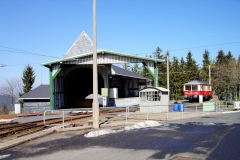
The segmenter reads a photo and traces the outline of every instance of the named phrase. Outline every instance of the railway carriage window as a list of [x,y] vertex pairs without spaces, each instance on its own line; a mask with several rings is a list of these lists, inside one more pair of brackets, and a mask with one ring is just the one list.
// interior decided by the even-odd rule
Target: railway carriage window
[[191,86],[185,86],[185,90],[189,90],[190,91],[191,90]]
[[192,91],[193,90],[197,91],[198,90],[198,86],[197,85],[193,85],[192,87]]
[[204,91],[209,91],[210,89],[210,87],[208,86],[204,86]]

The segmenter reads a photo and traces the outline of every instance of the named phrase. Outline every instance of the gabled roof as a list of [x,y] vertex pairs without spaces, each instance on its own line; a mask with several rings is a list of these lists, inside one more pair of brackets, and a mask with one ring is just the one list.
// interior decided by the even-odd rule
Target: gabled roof
[[30,91],[18,99],[50,99],[50,94],[49,85],[41,85],[36,88]]
[[94,51],[93,50],[93,44],[92,42],[86,33],[83,31],[71,47],[67,52],[64,57],[64,59],[79,55],[80,55]]
[[140,79],[149,80],[151,80],[135,73],[124,69],[116,66],[114,65],[111,66],[111,71],[112,75],[118,75],[126,77],[130,77]]
[[196,80],[192,80],[194,81],[191,81],[187,83],[183,84],[186,85],[198,84],[202,84],[211,85],[209,83],[202,81]]
[[152,91],[156,91],[169,92],[169,90],[165,88],[161,87],[146,87],[141,90],[139,91],[142,92],[147,92]]
[[[56,63],[69,63],[69,61],[73,62],[73,63],[70,64],[74,64],[74,60],[75,61],[81,59],[89,59],[89,57],[92,57],[93,53],[93,44],[92,42],[86,33],[83,31],[74,43],[67,52],[63,58],[45,63],[41,64],[44,66],[48,67]],[[136,61],[139,61],[139,63],[144,61],[151,61],[156,63],[160,63],[165,62],[164,60],[151,58],[148,57],[138,56],[130,54],[123,53],[106,50],[97,50],[97,54],[100,55],[96,57],[99,59],[103,57],[99,56],[102,55],[106,54],[112,56],[122,57],[134,59],[134,62],[137,63]]]

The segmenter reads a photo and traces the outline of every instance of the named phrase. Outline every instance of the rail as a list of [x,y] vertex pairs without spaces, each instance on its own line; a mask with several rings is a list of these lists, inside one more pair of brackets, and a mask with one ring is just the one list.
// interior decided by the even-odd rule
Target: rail
[[[77,109],[67,109],[53,110],[55,111],[51,110],[48,110],[44,111],[43,120],[44,126],[54,126],[54,124],[49,124],[51,125],[46,124],[46,114],[47,112],[58,113],[58,116],[56,117],[53,118],[60,118],[62,119],[61,123],[62,121],[62,127],[63,129],[66,128],[65,123],[65,121],[72,121],[72,116],[67,116],[65,115],[67,111],[73,112],[74,111],[79,111],[79,109],[80,108],[75,108]],[[92,112],[87,110],[90,108],[82,108],[80,109],[82,110],[89,114],[90,113]],[[80,118],[86,118],[82,116],[81,116]],[[73,118],[76,119],[76,118],[77,117]],[[80,113],[81,112],[83,111],[80,111]]]
[[52,112],[53,113],[55,111],[51,110],[48,110],[44,111],[44,113],[43,122],[44,126],[55,126],[53,125],[46,125],[46,112]]
[[[153,113],[158,113],[156,114],[162,113],[166,113],[166,119],[170,118],[169,117],[169,104],[165,105],[154,105],[144,106],[140,106],[140,110],[142,109],[144,110],[142,112],[138,113],[131,113],[131,115],[142,115],[146,114],[146,120],[149,120],[149,115]],[[129,106],[124,107],[126,108],[126,112],[125,114],[126,118],[126,122],[128,122],[128,117],[130,114],[129,109],[130,111],[131,106],[127,105]],[[158,107],[157,106],[161,107],[161,110],[163,111],[151,112],[151,109],[148,108],[154,107]],[[162,110],[164,110],[163,107],[165,107],[165,111]],[[143,109],[144,107],[146,109]]]

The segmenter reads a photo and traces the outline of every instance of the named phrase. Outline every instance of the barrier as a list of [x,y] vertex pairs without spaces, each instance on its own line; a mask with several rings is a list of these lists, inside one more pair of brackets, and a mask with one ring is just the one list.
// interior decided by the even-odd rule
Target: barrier
[[173,104],[173,111],[176,112],[184,112],[184,104]]
[[179,110],[178,104],[173,104],[173,110],[174,112],[178,112]]
[[184,112],[184,104],[179,104],[178,106],[178,110],[181,112]]

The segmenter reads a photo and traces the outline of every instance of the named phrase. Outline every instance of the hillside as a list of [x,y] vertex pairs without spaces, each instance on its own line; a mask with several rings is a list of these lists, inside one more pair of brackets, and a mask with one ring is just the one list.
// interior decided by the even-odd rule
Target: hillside
[[7,96],[1,95],[0,96],[0,110],[1,110],[3,105],[6,104],[8,108],[9,111],[14,111],[14,107],[11,106],[11,102],[9,98]]

